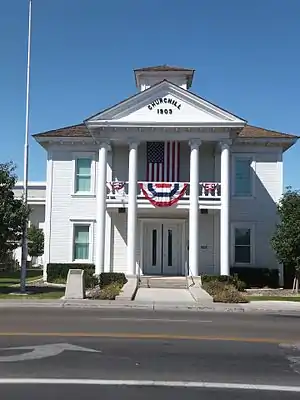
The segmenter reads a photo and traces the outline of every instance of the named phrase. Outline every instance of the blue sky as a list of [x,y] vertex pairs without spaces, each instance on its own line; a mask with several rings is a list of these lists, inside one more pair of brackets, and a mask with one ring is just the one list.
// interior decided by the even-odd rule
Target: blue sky
[[[300,82],[300,53],[299,49],[300,27],[300,0],[153,0],[149,1],[143,0],[33,0],[33,14],[30,129],[31,134],[81,122],[89,116],[128,97],[136,92],[132,69],[150,65],[167,64],[195,68],[196,73],[192,90],[199,95],[244,118],[250,123],[267,128],[300,135],[300,127],[298,123]],[[1,0],[0,27],[1,70],[0,79],[1,135],[0,162],[14,160],[18,166],[18,174],[22,176],[25,109],[25,91],[27,39],[27,0]],[[30,161],[29,180],[45,180],[46,153],[34,140],[30,138]],[[300,147],[299,143],[285,154],[284,175],[286,184],[300,189],[298,154]]]

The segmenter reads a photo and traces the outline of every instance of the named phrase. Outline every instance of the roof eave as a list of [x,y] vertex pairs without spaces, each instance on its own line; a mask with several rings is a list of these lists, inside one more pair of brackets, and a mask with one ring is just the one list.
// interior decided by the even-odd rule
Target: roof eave
[[291,147],[298,141],[299,137],[295,136],[296,137],[237,137],[236,139],[236,143],[249,143],[247,144],[253,143],[257,144],[261,143],[262,144],[266,144],[268,143],[275,146],[278,145],[278,146],[283,148],[283,152],[287,150]]
[[172,122],[150,121],[152,122],[147,121],[143,122],[143,121],[134,122],[136,121],[100,120],[95,120],[91,121],[87,121],[86,123],[89,128],[100,127],[111,127],[115,128],[120,127],[153,127],[151,126],[158,127],[193,127],[198,128],[196,127],[202,128],[206,127],[211,128],[213,127],[218,128],[222,127],[227,128],[241,128],[241,129],[245,126],[244,122],[227,121],[221,122],[215,123],[217,122],[206,122],[202,123],[198,122],[185,122],[187,121],[179,122]]

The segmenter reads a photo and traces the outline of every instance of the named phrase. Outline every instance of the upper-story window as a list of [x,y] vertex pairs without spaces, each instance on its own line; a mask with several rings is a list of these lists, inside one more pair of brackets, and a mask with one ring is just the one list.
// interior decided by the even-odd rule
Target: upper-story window
[[253,194],[253,167],[252,169],[253,158],[246,156],[234,156],[234,169],[233,167],[234,174],[233,191],[233,195],[239,197],[251,197]]
[[74,171],[74,193],[93,193],[94,189],[93,181],[94,171],[94,164],[93,157],[89,155],[82,155],[74,157],[75,166]]

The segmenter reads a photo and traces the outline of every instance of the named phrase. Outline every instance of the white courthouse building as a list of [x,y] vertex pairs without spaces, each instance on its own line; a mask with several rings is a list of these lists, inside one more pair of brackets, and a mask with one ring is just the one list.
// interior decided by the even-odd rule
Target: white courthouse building
[[[298,137],[249,125],[247,121],[191,92],[194,70],[163,65],[134,70],[137,93],[78,124],[34,135],[35,140],[48,152],[46,185],[41,184],[39,194],[44,193],[45,214],[44,219],[45,244],[44,265],[51,263],[93,263],[97,274],[103,271],[123,272],[129,275],[172,275],[229,274],[232,266],[280,268],[270,245],[270,240],[277,221],[276,205],[283,191],[283,153],[296,142]],[[29,198],[33,198],[33,189],[29,188]]]

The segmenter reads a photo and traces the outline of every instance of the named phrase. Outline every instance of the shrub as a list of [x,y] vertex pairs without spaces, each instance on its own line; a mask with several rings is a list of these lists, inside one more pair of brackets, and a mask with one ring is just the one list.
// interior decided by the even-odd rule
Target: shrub
[[261,268],[245,267],[232,267],[230,271],[232,275],[236,274],[241,281],[245,282],[247,288],[256,287],[260,288],[265,287],[275,288],[279,287],[279,273],[278,269]]
[[203,283],[203,287],[213,298],[213,302],[232,303],[247,303],[248,301],[237,289],[234,285],[224,282],[220,282],[216,280],[211,280],[211,281]]
[[106,273],[105,272],[100,274],[100,287],[103,288],[113,283],[117,283],[118,284],[122,287],[127,281],[126,277],[124,273],[116,273],[112,272]]
[[225,283],[217,281],[218,280],[212,281],[214,280],[207,282],[203,282],[203,288],[212,296],[213,296],[220,291],[224,289]]
[[105,286],[100,290],[99,294],[95,297],[96,299],[105,300],[115,300],[116,296],[120,294],[123,285],[117,282],[113,282]]
[[76,264],[68,263],[64,264],[58,263],[51,263],[47,265],[47,278],[48,282],[55,283],[66,283],[68,273],[69,269],[82,269],[86,272],[84,273],[85,281],[85,286],[88,288],[92,288],[98,284],[98,278],[94,276],[95,268],[93,264]]
[[229,303],[248,303],[248,301],[233,285],[223,284],[223,287],[214,294],[213,299],[214,302]]
[[239,291],[245,291],[246,287],[246,284],[241,280],[239,278],[237,274],[232,275],[234,276],[218,275],[203,275],[201,278],[203,283],[213,282],[217,282],[224,283],[232,285]]

